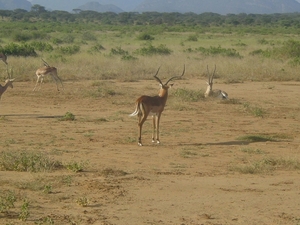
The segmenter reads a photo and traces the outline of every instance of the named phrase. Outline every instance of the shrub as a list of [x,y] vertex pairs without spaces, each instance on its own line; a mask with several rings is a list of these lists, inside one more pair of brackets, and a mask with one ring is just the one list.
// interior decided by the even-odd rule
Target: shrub
[[242,57],[235,49],[231,48],[225,49],[227,48],[223,48],[220,46],[216,47],[210,46],[209,48],[199,47],[195,49],[195,50],[204,54],[205,55],[220,55],[224,56],[233,57],[242,58]]
[[140,34],[137,38],[139,40],[154,40],[154,37],[149,34],[145,33]]
[[4,52],[9,55],[18,56],[37,56],[37,54],[34,49],[34,47],[28,44],[24,43],[19,45],[14,43],[10,43],[3,48],[2,47],[3,52]]
[[187,39],[187,41],[192,41],[197,42],[198,40],[198,39],[197,35],[189,35]]
[[148,44],[148,46],[136,50],[135,53],[141,55],[149,55],[147,56],[156,55],[170,55],[172,52],[172,50],[171,50],[164,45],[162,44],[157,47],[153,46],[152,44]]
[[62,54],[70,55],[78,53],[80,50],[80,46],[76,45],[72,45],[72,46],[61,47],[57,50]]
[[75,119],[75,115],[70,112],[68,112],[59,120],[64,121],[74,121]]
[[32,41],[31,46],[33,46],[35,50],[49,52],[53,51],[53,47],[48,43],[37,41],[34,42],[33,43]]

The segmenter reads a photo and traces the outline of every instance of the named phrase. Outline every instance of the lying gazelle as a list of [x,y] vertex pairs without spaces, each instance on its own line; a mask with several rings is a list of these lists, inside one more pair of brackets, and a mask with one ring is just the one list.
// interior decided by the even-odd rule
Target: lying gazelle
[[11,79],[11,75],[9,73],[8,71],[9,78],[5,80],[5,83],[3,87],[0,83],[0,100],[3,94],[7,89],[8,87],[13,88],[13,81],[16,79]]
[[49,65],[43,58],[42,60],[44,63],[44,67],[37,69],[36,73],[37,77],[37,81],[35,86],[33,90],[34,91],[35,91],[39,82],[39,80],[41,80],[40,82],[39,89],[40,89],[43,82],[44,76],[50,75],[54,80],[56,83],[57,89],[59,92],[58,84],[58,80],[61,84],[63,90],[64,89],[63,84],[61,80],[58,76],[57,73],[57,69],[55,67],[49,66]]
[[210,76],[209,70],[207,65],[208,80],[207,85],[208,85],[206,91],[204,95],[206,97],[204,98],[211,97],[222,99],[228,99],[228,94],[226,92],[219,89],[212,89],[213,85],[213,80],[216,70],[216,66],[215,64],[215,68],[212,75]]
[[[141,136],[143,123],[145,122],[147,118],[150,113],[152,114],[153,123],[152,142],[155,142],[155,137],[157,143],[160,143],[159,138],[159,126],[160,118],[166,104],[166,103],[168,96],[168,89],[174,84],[167,84],[172,80],[181,78],[184,75],[185,71],[185,65],[184,68],[183,72],[181,76],[177,76],[171,77],[164,85],[162,82],[157,76],[158,73],[160,69],[159,67],[154,77],[159,83],[161,88],[160,87],[159,94],[156,96],[149,96],[143,95],[136,100],[136,106],[135,111],[129,116],[138,116],[138,146],[142,146]],[[155,129],[156,131],[156,138],[155,135]]]
[[7,57],[4,53],[0,53],[0,60],[1,60],[7,65],[8,65],[7,61]]

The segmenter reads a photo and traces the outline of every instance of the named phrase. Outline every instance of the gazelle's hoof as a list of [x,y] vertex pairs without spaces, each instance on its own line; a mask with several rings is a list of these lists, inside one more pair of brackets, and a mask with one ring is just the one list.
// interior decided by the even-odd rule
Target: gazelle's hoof
[[143,146],[142,143],[141,144],[139,141],[138,146]]

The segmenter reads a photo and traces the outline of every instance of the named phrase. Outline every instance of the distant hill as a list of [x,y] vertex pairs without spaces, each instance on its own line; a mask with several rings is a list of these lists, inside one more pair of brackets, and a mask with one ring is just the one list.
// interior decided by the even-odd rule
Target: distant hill
[[30,11],[32,6],[30,2],[26,0],[0,0],[0,9],[7,10],[24,9],[28,11]]
[[145,0],[94,0],[31,0],[32,4],[38,4],[45,7],[48,10],[62,10],[71,12],[73,9],[77,9],[81,6],[85,4],[93,1],[105,5],[112,4],[118,7],[124,11],[131,11],[141,3]]
[[244,13],[251,14],[249,13],[258,14],[283,13],[294,12],[300,12],[300,3],[295,0],[183,0],[146,0],[134,9],[135,11],[142,12],[150,11],[163,12],[181,12],[179,13],[192,12],[196,13],[211,12],[221,14],[235,14]]
[[112,4],[104,5],[101,4],[97,2],[90,2],[78,7],[78,9],[85,10],[90,10],[98,12],[112,12],[119,13],[123,12],[123,10],[116,6]]
[[198,14],[206,12],[211,12],[221,14],[238,14],[242,13],[253,14],[264,14],[281,13],[300,12],[300,3],[295,0],[0,0],[0,9],[6,9],[11,10],[19,8],[30,11],[32,5],[38,4],[45,7],[45,9],[49,11],[54,10],[61,10],[70,12],[74,9],[84,8],[84,10],[92,10],[100,12],[108,11],[119,12],[125,11],[130,12],[147,12],[151,11],[162,12],[178,12],[180,13],[193,12]]

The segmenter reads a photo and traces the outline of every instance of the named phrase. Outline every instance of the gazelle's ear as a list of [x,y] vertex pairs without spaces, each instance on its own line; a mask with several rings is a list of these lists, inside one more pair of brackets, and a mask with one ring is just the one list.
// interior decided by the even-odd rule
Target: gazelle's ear
[[170,89],[174,84],[174,83],[170,84],[169,85]]

